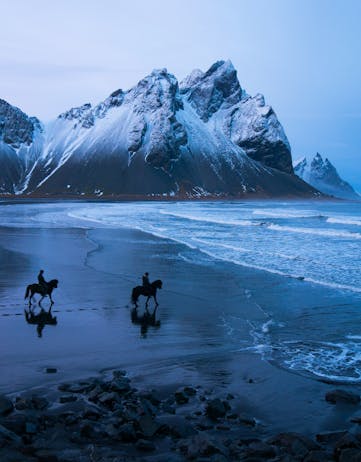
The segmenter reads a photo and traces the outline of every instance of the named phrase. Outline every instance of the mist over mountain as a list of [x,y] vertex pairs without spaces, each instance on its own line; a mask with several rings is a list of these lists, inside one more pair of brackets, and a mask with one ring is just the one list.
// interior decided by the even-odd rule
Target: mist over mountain
[[266,104],[263,95],[249,96],[240,84],[231,61],[217,61],[206,73],[196,69],[180,83],[165,69],[155,70],[128,91],[117,90],[93,108],[89,103],[66,111],[45,127],[34,117],[29,117],[20,110],[0,100],[0,192],[12,194],[35,194],[138,195],[233,195],[256,194],[268,196],[286,195],[315,195],[316,191],[293,174],[290,145],[273,109]]
[[361,196],[355,191],[351,185],[341,178],[333,164],[325,157],[325,161],[318,152],[310,162],[304,157],[294,162],[294,170],[296,174],[305,181],[310,184],[323,193],[340,198],[346,199],[361,200]]

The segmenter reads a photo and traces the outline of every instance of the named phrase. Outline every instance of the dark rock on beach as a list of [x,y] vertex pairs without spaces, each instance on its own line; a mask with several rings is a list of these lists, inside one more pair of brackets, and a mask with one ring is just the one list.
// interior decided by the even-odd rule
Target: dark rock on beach
[[283,448],[290,454],[297,456],[305,456],[311,451],[320,449],[320,446],[310,439],[304,436],[297,433],[281,433],[270,439],[268,441],[269,444]]
[[207,404],[206,409],[206,414],[209,418],[213,420],[217,420],[217,419],[225,416],[227,412],[230,408],[229,404],[225,401],[221,401],[221,400],[217,398],[213,400],[212,400]]
[[327,402],[334,404],[341,403],[352,404],[356,404],[360,403],[360,395],[347,391],[341,389],[337,389],[326,393],[325,398]]
[[12,412],[14,408],[14,406],[11,400],[10,400],[6,397],[2,395],[0,395],[0,416],[5,415],[6,415]]

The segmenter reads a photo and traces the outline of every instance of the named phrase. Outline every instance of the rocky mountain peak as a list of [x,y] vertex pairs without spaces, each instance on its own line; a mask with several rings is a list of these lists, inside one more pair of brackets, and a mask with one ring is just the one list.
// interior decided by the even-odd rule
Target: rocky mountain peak
[[0,98],[0,140],[17,150],[22,145],[29,145],[33,142],[34,136],[35,130],[42,131],[42,127],[40,121],[35,117],[29,117],[17,107],[13,106],[4,100]]
[[324,193],[334,196],[347,199],[356,199],[360,200],[360,196],[355,192],[351,185],[342,179],[334,166],[326,157],[325,161],[318,152],[309,163],[305,157],[298,160],[294,163],[294,170],[297,175],[304,180]]
[[312,160],[310,165],[310,169],[312,172],[313,176],[317,177],[321,179],[329,177],[331,179],[338,181],[342,180],[341,179],[338,174],[336,168],[332,164],[327,158],[323,159],[320,153],[317,153]]
[[181,92],[185,95],[187,100],[191,103],[203,121],[207,122],[221,107],[226,108],[235,104],[241,100],[242,96],[242,90],[237,77],[237,72],[230,60],[226,61],[217,61],[204,73],[198,70],[191,73],[182,83],[182,87]]
[[204,72],[199,69],[194,69],[193,71],[180,82],[179,86],[181,93],[186,93],[189,89],[197,84],[201,79],[204,75]]
[[147,76],[128,92],[124,102],[133,106],[133,111],[138,113],[153,112],[163,107],[173,113],[184,106],[183,105],[179,92],[178,82],[175,76],[171,74],[165,69],[154,69],[151,74]]

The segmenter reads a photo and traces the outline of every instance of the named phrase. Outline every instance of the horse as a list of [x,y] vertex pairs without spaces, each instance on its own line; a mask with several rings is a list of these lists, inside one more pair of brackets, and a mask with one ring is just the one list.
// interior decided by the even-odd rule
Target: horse
[[131,300],[136,305],[134,306],[138,307],[138,303],[137,302],[140,295],[146,296],[147,297],[146,306],[147,308],[150,297],[153,297],[155,302],[156,306],[158,306],[158,304],[156,296],[157,289],[161,289],[162,287],[162,281],[160,280],[156,280],[150,284],[149,287],[139,286],[134,287],[132,290]]
[[53,289],[58,287],[58,281],[57,279],[53,279],[46,283],[47,284],[47,288],[46,289],[42,286],[41,285],[36,283],[28,285],[26,290],[25,297],[23,298],[27,299],[30,293],[29,303],[29,307],[31,306],[32,300],[33,297],[35,293],[39,294],[42,296],[38,303],[40,307],[41,306],[41,302],[45,296],[49,296],[49,297],[53,306],[54,302],[52,298],[52,293]]

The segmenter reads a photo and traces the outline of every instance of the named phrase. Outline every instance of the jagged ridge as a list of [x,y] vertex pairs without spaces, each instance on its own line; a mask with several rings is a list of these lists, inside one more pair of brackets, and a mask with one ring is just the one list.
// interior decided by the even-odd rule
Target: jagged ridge
[[[195,71],[179,85],[177,79],[165,69],[155,70],[129,91],[117,90],[94,108],[88,103],[63,113],[46,129],[41,150],[35,160],[23,159],[25,174],[14,189],[18,191],[46,193],[75,193],[140,194],[185,193],[197,190],[211,193],[238,194],[257,192],[270,195],[281,194],[311,194],[316,192],[288,172],[293,173],[289,144],[282,127],[272,109],[266,105],[262,94],[251,98],[241,87],[237,78],[237,73],[230,61],[218,61],[207,72]],[[31,139],[23,139],[22,145],[32,146],[35,139],[33,135],[33,143],[27,144]]]
[[323,160],[321,154],[317,153],[310,163],[304,157],[294,162],[294,169],[296,174],[305,181],[324,193],[333,196],[346,199],[353,199],[360,200],[361,198],[355,191],[350,184],[343,180],[339,175],[336,169],[328,159]]

